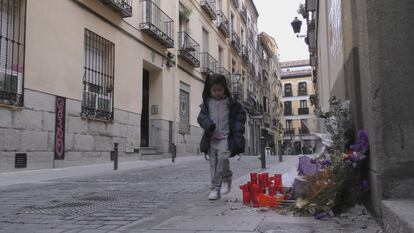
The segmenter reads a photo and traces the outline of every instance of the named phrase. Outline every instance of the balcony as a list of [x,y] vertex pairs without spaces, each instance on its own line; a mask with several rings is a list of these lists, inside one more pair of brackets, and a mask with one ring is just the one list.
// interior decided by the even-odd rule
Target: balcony
[[299,134],[303,134],[301,135],[306,134],[310,134],[310,132],[308,128],[306,127],[301,127],[303,128],[299,128]]
[[132,0],[100,0],[100,2],[101,2],[109,7],[114,11],[116,12],[123,18],[131,17],[132,15]]
[[299,108],[298,111],[298,115],[305,115],[309,114],[309,108]]
[[238,53],[239,53],[241,49],[241,45],[240,38],[237,34],[237,33],[233,31],[232,34],[231,43],[233,47],[236,51]]
[[230,35],[230,26],[228,18],[225,15],[220,9],[217,13],[217,17],[218,17],[217,21],[217,25],[218,29],[222,32],[224,36],[228,38]]
[[248,38],[252,44],[253,46],[254,44],[254,33],[252,29],[248,29]]
[[232,85],[232,91],[233,95],[237,96],[238,100],[244,100],[244,90],[242,85],[238,84],[234,85]]
[[298,96],[307,96],[308,94],[306,90],[298,90]]
[[249,73],[252,77],[256,77],[257,76],[256,73],[256,68],[254,64],[252,63],[250,63],[248,67],[249,69]]
[[242,5],[242,9],[240,11],[240,15],[242,20],[246,25],[247,23],[247,10],[244,5]]
[[195,67],[200,67],[200,55],[199,53],[200,45],[192,38],[185,32],[180,32],[178,33],[179,39],[179,43],[178,56],[190,64]]
[[285,135],[294,135],[295,133],[295,128],[289,128],[285,129],[285,133],[284,131]]
[[167,48],[174,48],[174,41],[173,37],[174,29],[174,21],[166,14],[155,4],[150,0],[142,0],[142,10],[143,20],[140,25],[140,29],[159,42]]
[[236,9],[239,7],[239,0],[232,0],[232,2]]
[[212,20],[215,20],[216,18],[216,1],[214,0],[201,0],[200,3],[200,4],[203,9],[209,16]]
[[292,109],[285,109],[284,114],[284,116],[292,116],[293,114],[293,113]]
[[256,96],[254,92],[249,90],[248,89],[247,94],[248,99],[252,101],[253,103],[253,105],[256,101]]
[[212,57],[209,53],[205,52],[201,53],[201,67],[200,69],[202,74],[208,75],[208,74],[212,73],[216,73],[216,70],[217,60]]
[[243,45],[242,48],[242,57],[243,61],[246,61],[244,62],[249,63],[249,54],[247,46]]

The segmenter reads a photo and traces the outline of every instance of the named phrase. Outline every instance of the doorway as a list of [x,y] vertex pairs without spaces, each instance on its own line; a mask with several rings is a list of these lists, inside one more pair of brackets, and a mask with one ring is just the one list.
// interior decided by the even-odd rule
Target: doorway
[[149,75],[150,75],[148,70],[144,69],[143,68],[142,98],[142,102],[141,121],[141,142],[140,146],[143,147],[149,147]]

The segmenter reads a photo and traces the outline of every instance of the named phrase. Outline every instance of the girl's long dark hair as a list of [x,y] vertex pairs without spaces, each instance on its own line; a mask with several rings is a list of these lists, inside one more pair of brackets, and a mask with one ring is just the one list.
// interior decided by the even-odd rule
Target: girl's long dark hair
[[210,96],[210,90],[213,85],[219,85],[223,86],[224,90],[224,93],[227,97],[232,99],[231,93],[228,87],[226,79],[224,75],[216,73],[210,75],[208,75],[205,81],[203,92],[202,95],[203,101],[205,104]]

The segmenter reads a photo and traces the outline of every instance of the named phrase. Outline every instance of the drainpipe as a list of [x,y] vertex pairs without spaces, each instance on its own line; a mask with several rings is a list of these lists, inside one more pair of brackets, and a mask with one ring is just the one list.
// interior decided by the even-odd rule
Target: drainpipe
[[[179,85],[177,85],[177,81],[176,77],[178,69],[178,51],[177,44],[178,46],[177,36],[176,36],[179,29],[179,24],[175,23],[177,24],[174,24],[174,32],[173,37],[175,38],[174,41],[174,45],[175,65],[175,69],[173,73],[173,88],[174,86],[173,93],[173,134],[172,157],[172,161],[174,164],[177,150],[177,111],[178,105],[177,107],[177,102],[179,102],[177,95],[177,90],[179,90]],[[175,0],[173,6],[176,18],[175,17],[175,22],[178,22],[179,16],[179,0]]]

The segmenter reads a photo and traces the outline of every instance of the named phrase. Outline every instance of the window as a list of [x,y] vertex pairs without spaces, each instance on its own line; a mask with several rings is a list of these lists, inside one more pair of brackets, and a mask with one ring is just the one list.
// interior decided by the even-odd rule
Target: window
[[285,96],[287,97],[292,96],[292,84],[288,83],[290,84],[285,84]]
[[23,106],[23,81],[24,49],[25,25],[25,1],[19,0],[14,1],[4,0],[0,0],[0,59],[0,104]]
[[236,32],[235,23],[235,17],[232,11],[231,16],[231,32]]
[[292,115],[292,105],[291,101],[287,101],[285,102],[284,103],[284,107],[285,115]]
[[307,83],[305,82],[300,82],[298,85],[298,95],[301,96],[307,95]]
[[301,100],[300,103],[300,108],[307,108],[307,100]]
[[292,129],[293,127],[292,120],[286,120],[286,129]]
[[209,52],[209,35],[208,31],[204,28],[202,30],[202,52]]
[[218,48],[219,53],[218,62],[219,67],[224,67],[223,61],[224,61],[223,53],[223,49],[220,45]]
[[301,127],[303,128],[307,128],[308,123],[307,120],[308,119],[301,119]]
[[241,45],[244,45],[244,31],[242,27],[241,32]]
[[180,3],[180,7],[179,22],[179,31],[182,32],[188,32],[188,28],[189,20],[188,16],[181,12],[190,11],[185,6]]
[[95,119],[108,120],[113,120],[114,73],[114,62],[115,52],[114,54],[115,47],[113,43],[86,29],[84,37],[85,41],[85,58],[84,63],[83,92],[82,109],[81,113],[82,117]]
[[269,113],[269,103],[268,98],[264,96],[263,99],[263,103],[264,109],[262,110],[266,113]]

